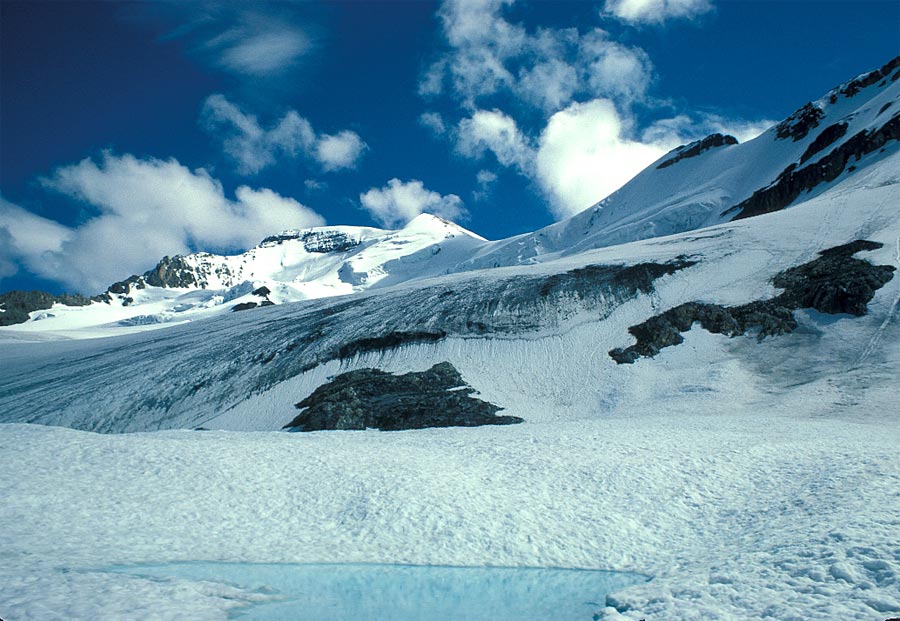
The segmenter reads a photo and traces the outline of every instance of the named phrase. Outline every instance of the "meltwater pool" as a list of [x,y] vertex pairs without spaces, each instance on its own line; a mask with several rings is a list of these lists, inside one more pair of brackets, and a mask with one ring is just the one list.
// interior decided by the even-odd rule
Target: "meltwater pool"
[[565,569],[423,566],[362,564],[264,564],[191,562],[154,565],[119,566],[108,571],[157,578],[177,578],[218,582],[271,593],[276,596],[273,601],[241,609],[234,618],[249,620],[332,621],[548,621],[590,621],[594,613],[603,606],[606,594],[647,580],[647,576],[631,573]]

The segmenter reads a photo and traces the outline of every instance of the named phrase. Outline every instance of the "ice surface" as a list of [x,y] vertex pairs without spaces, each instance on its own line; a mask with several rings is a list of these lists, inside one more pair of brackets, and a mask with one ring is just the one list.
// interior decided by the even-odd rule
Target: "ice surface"
[[272,600],[242,611],[241,618],[250,621],[332,621],[366,619],[401,621],[470,621],[483,618],[495,621],[553,620],[564,621],[584,621],[590,618],[609,593],[646,580],[642,575],[624,573],[540,568],[457,567],[395,565],[318,565],[222,563],[176,563],[156,566],[126,566],[113,570],[138,577],[177,578],[228,584],[270,595]]

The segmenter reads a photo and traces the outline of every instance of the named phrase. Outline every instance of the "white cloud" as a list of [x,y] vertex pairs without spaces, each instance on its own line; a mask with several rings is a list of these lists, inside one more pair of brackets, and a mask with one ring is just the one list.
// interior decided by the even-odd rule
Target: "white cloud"
[[[446,44],[443,54],[426,70],[420,81],[420,94],[448,98],[457,105],[458,121],[445,111],[441,117],[422,116],[419,121],[452,142],[457,154],[478,161],[493,154],[497,162],[532,180],[546,195],[551,213],[561,219],[588,207],[607,196],[671,148],[716,132],[731,133],[743,141],[768,126],[768,121],[748,121],[695,112],[639,124],[636,108],[657,116],[665,104],[647,96],[654,81],[654,67],[646,51],[613,39],[610,33],[598,27],[530,29],[510,18],[513,0],[445,0],[438,12]],[[712,9],[710,0],[608,0],[604,8],[619,18],[648,23],[673,18],[692,18]],[[474,200],[484,200],[490,184],[475,189]]]
[[514,0],[446,0],[438,11],[449,50],[423,73],[419,85],[420,95],[431,96],[443,93],[445,84],[452,86],[449,94],[470,110],[478,107],[480,101],[504,93],[545,112],[552,113],[567,106],[578,98],[613,97],[630,102],[644,94],[653,67],[644,52],[610,40],[608,34],[598,29],[583,34],[574,28],[556,29],[543,27],[531,33],[523,26],[506,20],[502,13]]
[[63,225],[30,212],[0,197],[0,279],[17,273],[20,261],[24,263],[26,268],[33,271],[35,267],[52,260],[52,254],[60,251],[64,243],[71,239],[72,231]]
[[483,201],[490,197],[494,185],[498,179],[498,175],[492,171],[483,169],[478,171],[476,175],[477,189],[473,193],[473,198],[477,201]]
[[625,21],[637,23],[659,24],[669,19],[692,19],[713,10],[713,6],[711,0],[605,0],[605,12]]
[[144,3],[135,9],[145,17],[155,21],[160,18],[166,23],[174,23],[175,27],[168,33],[167,38],[182,38],[188,43],[184,47],[206,64],[234,75],[252,80],[257,87],[261,78],[278,78],[299,65],[300,61],[314,50],[310,12],[302,3],[270,2],[205,2],[166,2]]
[[282,26],[281,31],[268,31],[244,33],[229,44],[220,47],[220,63],[229,70],[254,76],[262,76],[280,72],[294,64],[310,48],[306,35],[297,29],[289,29]]
[[34,274],[89,293],[100,291],[113,282],[151,268],[154,258],[200,250],[236,251],[255,245],[265,236],[287,228],[324,225],[323,217],[293,199],[281,196],[269,189],[237,188],[234,199],[227,198],[221,184],[202,169],[192,171],[175,160],[139,159],[130,155],[116,156],[106,152],[98,163],[90,159],[57,169],[50,177],[42,180],[44,186],[91,205],[98,213],[76,227],[66,227],[5,202],[0,210],[0,230],[5,230],[13,241],[12,258]]
[[610,101],[599,99],[582,104],[575,104],[552,116],[542,134],[536,156],[536,176],[538,182],[551,199],[551,209],[558,219],[581,211],[614,191],[668,150],[658,145],[644,144],[627,138],[629,128]]
[[201,125],[211,134],[222,137],[223,151],[235,162],[237,171],[244,175],[252,175],[276,163],[281,156],[293,158],[302,156],[314,160],[326,172],[355,167],[367,147],[358,134],[347,129],[334,135],[317,134],[308,121],[293,110],[288,111],[281,120],[269,129],[263,127],[256,116],[245,112],[220,94],[213,94],[205,100],[201,114]]
[[423,213],[427,213],[447,219],[456,221],[467,215],[459,196],[452,194],[442,196],[437,192],[426,189],[422,181],[414,180],[405,182],[393,177],[383,188],[373,188],[360,195],[360,202],[363,208],[370,213],[373,218],[383,226],[393,228],[404,224]]
[[531,157],[531,148],[513,118],[498,110],[478,110],[471,117],[460,120],[456,133],[456,150],[463,155],[476,159],[480,158],[488,151],[492,152],[502,166],[515,166],[524,171],[529,168]]
[[446,133],[447,129],[441,114],[436,112],[424,112],[419,117],[419,124],[428,129],[434,134],[438,136],[442,136]]
[[643,142],[671,145],[685,144],[702,138],[714,133],[720,133],[734,136],[741,143],[755,138],[771,127],[775,125],[776,121],[764,119],[756,120],[733,119],[714,114],[701,112],[696,114],[692,117],[686,114],[682,114],[669,118],[657,120],[646,128],[640,136]]
[[367,146],[355,132],[345,130],[335,135],[321,135],[316,143],[315,158],[322,166],[323,170],[327,172],[347,168],[353,168]]

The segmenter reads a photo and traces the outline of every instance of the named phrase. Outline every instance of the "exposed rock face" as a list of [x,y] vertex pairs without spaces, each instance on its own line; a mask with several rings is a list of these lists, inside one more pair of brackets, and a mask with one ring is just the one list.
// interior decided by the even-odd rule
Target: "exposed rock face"
[[811,103],[807,103],[779,124],[776,128],[776,135],[778,139],[784,139],[791,137],[795,142],[801,140],[813,129],[819,125],[819,121],[824,117],[824,112],[818,107]]
[[[878,82],[890,76],[892,71],[900,67],[900,56],[893,59],[880,68],[863,75],[848,82],[831,93],[829,100],[832,104],[836,103],[839,95],[847,97],[853,97],[861,90]],[[900,73],[894,75],[891,79],[895,81]]]
[[345,359],[369,352],[393,349],[410,344],[436,342],[446,337],[447,333],[443,331],[428,332],[422,331],[394,331],[380,336],[355,340],[345,344],[338,351],[338,358]]
[[888,265],[874,265],[867,261],[854,258],[856,252],[880,248],[882,244],[865,240],[856,241],[823,251],[818,258],[808,263],[785,270],[774,277],[772,283],[785,291],[774,298],[732,307],[696,302],[682,304],[628,329],[638,342],[627,348],[615,348],[608,353],[619,364],[635,362],[638,358],[655,356],[662,348],[683,343],[682,333],[690,330],[695,321],[709,332],[731,336],[743,335],[752,330],[758,330],[758,339],[792,332],[798,326],[792,311],[802,308],[811,308],[823,313],[833,314],[844,313],[860,316],[867,314],[867,305],[877,290],[891,279],[896,268]]
[[[202,266],[195,266],[187,262],[185,257],[178,255],[172,257],[164,256],[154,268],[139,276],[135,275],[111,285],[103,296],[105,301],[110,302],[113,295],[126,295],[133,289],[143,289],[149,286],[169,288],[206,287],[207,283],[207,277],[212,273],[210,269]],[[215,273],[220,276],[229,276],[230,272],[226,266],[218,266]],[[203,253],[194,256],[211,256]]]
[[231,309],[232,312],[238,312],[248,310],[255,308],[259,306],[259,304],[255,302],[244,302],[234,305]]
[[291,240],[298,240],[302,241],[307,252],[316,253],[345,252],[359,245],[359,241],[340,231],[333,230],[313,231],[287,231],[278,235],[267,237],[259,245],[266,246],[276,245]]
[[815,138],[802,155],[800,159],[800,164],[802,164],[811,158],[812,156],[826,148],[845,135],[848,127],[847,123],[843,122],[834,124],[826,128]]
[[738,144],[738,140],[734,137],[730,135],[724,135],[720,133],[716,133],[689,144],[680,146],[673,150],[675,155],[659,164],[656,169],[662,169],[670,166],[684,159],[696,156],[709,149],[729,145],[734,145]]
[[15,290],[0,294],[0,326],[8,326],[23,323],[29,319],[29,313],[33,311],[50,309],[56,303],[71,306],[86,306],[95,300],[78,294],[62,294],[57,296],[41,291],[23,291]]
[[495,415],[502,408],[470,396],[475,390],[466,384],[456,369],[448,362],[442,362],[425,371],[396,375],[369,368],[344,373],[318,388],[308,397],[295,406],[303,411],[284,427],[300,431],[337,430],[360,430],[372,428],[388,431],[434,427],[504,425],[523,422],[520,417]]
[[154,269],[150,270],[142,276],[147,285],[159,287],[182,288],[197,286],[202,286],[192,266],[188,264],[182,256],[169,257],[165,256]]
[[887,142],[900,139],[900,114],[896,114],[880,128],[870,131],[864,130],[856,134],[816,162],[798,170],[795,163],[784,170],[772,185],[756,191],[752,196],[724,213],[738,211],[735,220],[780,210],[786,207],[799,197],[802,192],[810,190],[822,183],[830,182],[837,178],[844,170],[851,158],[858,160],[884,146]]

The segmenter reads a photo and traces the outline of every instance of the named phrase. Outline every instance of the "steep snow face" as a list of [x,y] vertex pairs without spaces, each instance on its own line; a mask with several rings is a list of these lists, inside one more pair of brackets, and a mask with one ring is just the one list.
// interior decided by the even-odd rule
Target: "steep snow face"
[[[864,74],[836,88],[817,101],[806,104],[786,120],[743,145],[730,137],[714,135],[666,154],[609,197],[573,217],[532,233],[486,244],[462,269],[542,261],[595,248],[682,232],[730,221],[741,214],[733,209],[759,191],[779,183],[782,174],[806,168],[818,172],[817,166],[837,151],[836,162],[828,162],[829,174],[812,174],[816,182],[800,184],[777,209],[807,200],[889,153],[900,151],[900,56],[880,69]],[[844,154],[839,151],[855,137],[872,150],[851,145]],[[860,135],[876,137],[870,141],[860,140]]]
[[286,231],[263,240],[258,246],[238,255],[224,256],[202,253],[163,259],[154,269],[111,286],[103,301],[96,301],[88,307],[75,307],[58,304],[47,310],[32,312],[29,322],[13,327],[16,331],[39,332],[58,332],[71,336],[90,336],[111,335],[213,315],[240,305],[244,308],[348,294],[418,278],[446,273],[486,240],[446,220],[423,213],[400,230],[392,231],[364,227],[338,226]]

